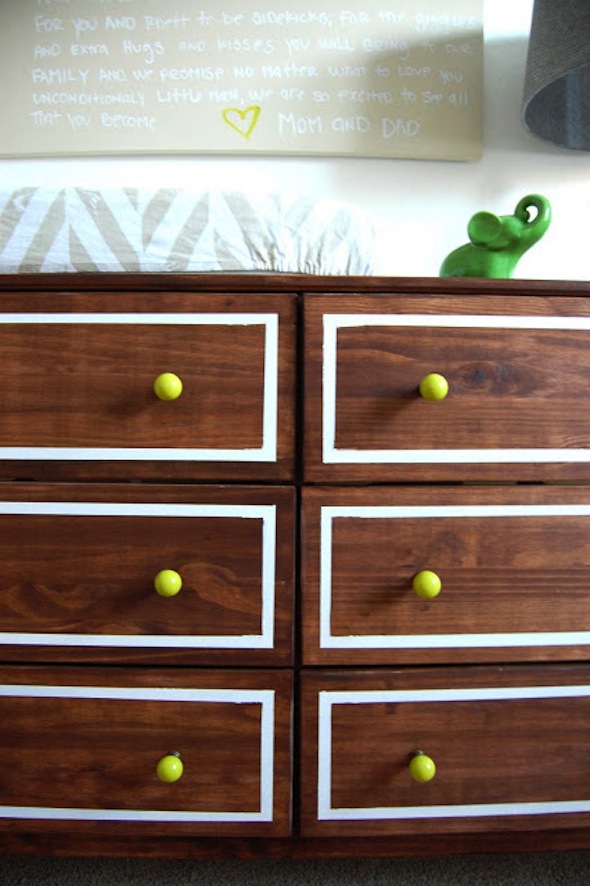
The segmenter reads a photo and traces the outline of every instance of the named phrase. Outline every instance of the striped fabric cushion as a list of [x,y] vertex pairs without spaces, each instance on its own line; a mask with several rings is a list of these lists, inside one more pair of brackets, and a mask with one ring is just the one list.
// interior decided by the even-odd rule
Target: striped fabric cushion
[[306,197],[289,198],[276,194],[257,196],[238,191],[198,192],[175,189],[148,190],[129,188],[91,190],[79,188],[57,189],[30,187],[0,193],[0,273],[48,272],[163,272],[258,271],[320,274],[371,274],[376,227],[368,214],[339,201],[313,200]]

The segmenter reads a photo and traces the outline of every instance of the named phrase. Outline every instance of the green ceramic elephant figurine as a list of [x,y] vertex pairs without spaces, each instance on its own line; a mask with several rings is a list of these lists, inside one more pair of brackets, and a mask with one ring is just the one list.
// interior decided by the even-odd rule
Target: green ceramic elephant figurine
[[[440,276],[451,277],[511,278],[517,263],[524,253],[536,243],[546,232],[551,220],[551,207],[548,200],[540,195],[532,194],[522,198],[517,205],[513,215],[505,216],[497,216],[491,212],[481,211],[472,216],[468,225],[468,235],[471,242],[460,247],[449,254],[441,265]],[[536,209],[536,214],[532,219],[529,209]]]

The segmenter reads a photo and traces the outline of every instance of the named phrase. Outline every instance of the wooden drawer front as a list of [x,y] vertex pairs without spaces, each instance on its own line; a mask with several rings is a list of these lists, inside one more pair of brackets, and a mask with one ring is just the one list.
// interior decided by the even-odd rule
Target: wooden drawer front
[[[590,387],[590,308],[582,299],[425,299],[374,296],[359,302],[352,298],[307,300],[306,309],[309,356],[307,367],[307,476],[308,481],[445,479],[590,477],[590,413],[582,392]],[[421,378],[432,372],[442,374],[449,382],[449,395],[440,402],[428,402],[417,393]]]
[[[427,832],[561,828],[587,826],[590,798],[590,671],[559,666],[552,669],[504,668],[488,672],[480,669],[389,673],[304,674],[302,778],[303,835],[380,834],[417,831]],[[431,758],[437,767],[433,780],[426,783],[415,783],[408,770],[409,761],[418,749]]]
[[[208,312],[197,310],[174,311],[105,313],[98,310],[75,313],[44,308],[44,313],[0,313],[0,346],[4,359],[4,393],[0,415],[0,459],[6,461],[4,476],[63,476],[63,463],[84,462],[73,469],[77,476],[96,476],[92,462],[107,462],[106,475],[115,476],[114,466],[123,464],[126,477],[161,477],[169,463],[176,462],[176,474],[183,478],[211,476],[214,463],[214,478],[279,479],[291,476],[293,456],[293,421],[291,408],[294,379],[292,304],[269,300],[266,310],[255,310],[246,303],[215,312],[207,299]],[[162,401],[154,394],[153,381],[163,372],[176,373],[183,381],[182,395],[174,401]]]
[[[283,672],[193,672],[138,675],[131,672],[61,673],[37,669],[33,673],[5,668],[0,674],[0,743],[3,765],[0,793],[0,828],[48,826],[52,822],[68,822],[71,828],[82,822],[125,823],[214,834],[235,833],[286,834],[289,830],[290,676]],[[172,751],[180,753],[184,769],[181,779],[169,785],[156,776],[156,763]]]
[[[171,487],[91,488],[75,484],[58,487],[17,484],[0,502],[0,643],[6,656],[29,661],[32,653],[41,660],[135,659],[247,664],[289,664],[291,655],[294,536],[294,491],[288,488]],[[161,597],[154,588],[155,575],[166,568],[180,574],[183,587],[175,597]]]
[[[588,659],[590,644],[590,493],[582,489],[535,487],[496,488],[414,489],[306,489],[303,507],[302,581],[304,662],[310,664],[384,663],[570,659]],[[439,576],[443,589],[433,599],[422,599],[413,589],[414,576],[427,569]]]

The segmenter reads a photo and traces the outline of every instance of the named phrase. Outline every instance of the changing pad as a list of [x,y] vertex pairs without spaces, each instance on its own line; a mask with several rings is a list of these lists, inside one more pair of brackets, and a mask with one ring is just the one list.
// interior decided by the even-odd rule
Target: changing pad
[[27,187],[0,193],[0,273],[77,272],[174,272],[249,271],[299,273],[326,275],[366,275],[372,273],[375,227],[371,216],[340,201],[316,200],[306,197],[288,198],[278,194],[255,196],[235,191],[191,191],[179,189],[146,190],[134,188],[100,189]]

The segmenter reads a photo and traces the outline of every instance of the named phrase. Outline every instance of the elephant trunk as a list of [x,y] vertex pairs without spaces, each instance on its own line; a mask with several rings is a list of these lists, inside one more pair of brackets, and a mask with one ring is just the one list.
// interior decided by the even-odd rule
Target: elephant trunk
[[[524,251],[534,244],[546,233],[551,221],[551,207],[549,202],[544,196],[533,194],[524,197],[519,201],[513,215],[525,224],[521,238],[521,243]],[[530,218],[530,209],[535,209],[538,213],[534,218]]]

